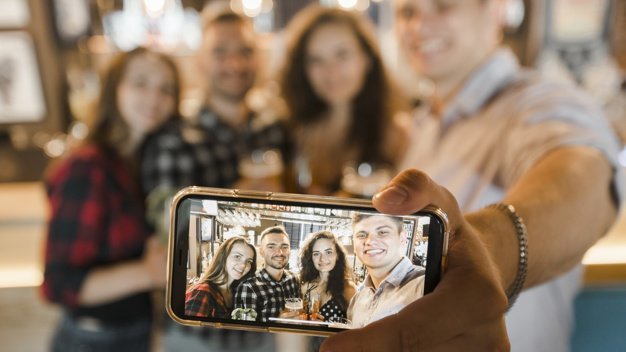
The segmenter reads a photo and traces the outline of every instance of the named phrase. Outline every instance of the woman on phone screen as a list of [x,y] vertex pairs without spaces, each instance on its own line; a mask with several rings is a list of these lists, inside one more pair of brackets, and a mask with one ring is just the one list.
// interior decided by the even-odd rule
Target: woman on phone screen
[[254,275],[256,271],[256,250],[245,238],[237,236],[229,239],[222,243],[217,251],[213,260],[206,272],[202,275],[198,283],[187,291],[185,299],[185,315],[200,317],[230,318],[234,305],[233,301],[234,293],[239,283]]
[[346,318],[348,304],[356,292],[356,288],[352,278],[352,273],[346,259],[346,254],[344,249],[332,232],[328,231],[319,231],[309,235],[303,245],[300,259],[301,271],[300,275],[302,296],[312,305],[309,309],[322,316],[312,318],[327,321],[339,321]]

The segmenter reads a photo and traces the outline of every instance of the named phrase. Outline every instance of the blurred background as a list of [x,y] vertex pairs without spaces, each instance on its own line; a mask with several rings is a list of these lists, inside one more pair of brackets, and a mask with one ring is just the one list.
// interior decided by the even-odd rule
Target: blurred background
[[[43,302],[36,287],[42,283],[42,258],[47,210],[45,192],[41,180],[48,164],[86,135],[90,108],[99,93],[99,73],[117,52],[130,50],[138,46],[146,46],[173,56],[183,75],[182,115],[194,115],[201,104],[200,82],[192,59],[201,41],[200,12],[209,1],[198,0],[0,0],[0,339],[3,351],[45,351],[58,314],[56,308]],[[599,101],[623,141],[626,137],[626,0],[509,0],[505,41],[511,46],[523,65],[537,68],[547,77],[580,85]],[[572,345],[575,351],[625,351],[626,344],[626,217],[622,216],[610,233],[588,252],[585,258],[585,287],[577,301],[576,331]],[[284,45],[282,30],[294,14],[314,0],[231,0],[232,8],[252,18],[255,30],[260,33],[265,74],[255,96],[262,97],[265,90],[272,89],[272,72],[278,69]],[[411,75],[398,55],[392,33],[393,11],[389,0],[319,0],[323,5],[341,7],[363,13],[374,21],[386,63],[405,90],[416,100],[429,89],[428,84]],[[621,163],[626,167],[626,152],[622,152]],[[584,214],[592,222],[594,214]]]

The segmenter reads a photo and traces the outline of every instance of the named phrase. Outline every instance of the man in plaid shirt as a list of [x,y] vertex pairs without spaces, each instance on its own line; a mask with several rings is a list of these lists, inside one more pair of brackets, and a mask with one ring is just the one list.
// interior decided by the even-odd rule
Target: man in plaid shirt
[[295,298],[300,297],[300,285],[296,276],[285,268],[288,263],[290,254],[290,244],[288,236],[283,226],[274,226],[266,229],[262,232],[260,253],[265,262],[265,267],[254,276],[240,284],[235,295],[234,302],[235,308],[253,308],[257,314],[257,321],[265,322],[271,317],[278,317],[284,308],[286,298]]
[[[147,139],[141,151],[142,160],[141,167],[142,186],[154,212],[150,213],[154,219],[162,219],[165,199],[180,188],[192,185],[215,187],[234,187],[240,179],[238,166],[241,159],[250,155],[254,150],[279,149],[285,157],[288,150],[286,129],[282,123],[268,114],[262,115],[254,111],[245,99],[255,82],[259,63],[256,44],[258,40],[250,20],[230,10],[230,5],[213,0],[202,13],[202,42],[197,54],[199,80],[207,84],[200,111],[190,119],[172,121]],[[273,350],[273,335],[239,331],[182,326],[170,324],[165,329],[166,350],[190,350],[199,345],[206,346],[205,350],[245,349],[253,346],[262,349]],[[170,346],[170,341],[176,341],[180,333],[184,342],[178,341],[175,346]]]
[[141,151],[142,159],[141,169],[144,191],[147,195],[159,187],[173,190],[192,185],[215,187],[237,187],[241,177],[238,166],[241,160],[250,156],[256,151],[275,149],[286,159],[290,149],[286,124],[267,109],[250,107],[246,98],[253,87],[256,79],[259,63],[254,29],[250,20],[232,11],[229,7],[222,9],[219,3],[216,8],[209,8],[203,12],[203,40],[197,56],[200,74],[207,87],[201,108],[193,117],[169,122],[147,139]]

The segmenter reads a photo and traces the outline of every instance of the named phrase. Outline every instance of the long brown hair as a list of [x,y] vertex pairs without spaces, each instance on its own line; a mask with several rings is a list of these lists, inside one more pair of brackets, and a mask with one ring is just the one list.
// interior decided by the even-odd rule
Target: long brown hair
[[253,256],[250,271],[240,279],[233,281],[230,287],[232,293],[239,283],[252,276],[255,275],[256,271],[257,254],[255,249],[244,237],[236,236],[226,240],[220,245],[208,269],[200,278],[198,282],[201,283],[207,283],[219,286],[225,284],[228,280],[228,275],[226,271],[226,261],[235,244],[240,243],[244,244],[253,251]]
[[391,85],[382,61],[372,25],[364,18],[354,13],[336,8],[329,8],[313,5],[303,10],[292,19],[288,27],[287,54],[284,69],[280,80],[281,92],[287,106],[293,127],[300,127],[320,121],[328,110],[330,106],[315,93],[306,73],[306,48],[313,32],[324,25],[337,24],[347,26],[353,33],[362,49],[371,62],[361,90],[352,101],[352,119],[346,144],[351,144],[357,148],[359,161],[380,162],[391,162],[390,157],[383,154],[384,138],[397,107],[394,101]]
[[344,295],[344,291],[346,286],[346,280],[351,280],[352,273],[346,259],[347,255],[344,248],[338,241],[335,235],[329,231],[319,231],[309,235],[302,247],[300,258],[300,262],[301,270],[300,275],[301,283],[312,282],[320,277],[319,271],[315,268],[312,257],[314,244],[320,239],[329,239],[334,245],[334,249],[337,255],[337,259],[335,265],[329,274],[326,292],[330,293],[332,297],[338,301],[339,306],[343,309],[347,308],[348,303]]
[[129,127],[122,117],[117,104],[117,92],[126,72],[129,63],[135,58],[144,55],[153,55],[169,67],[173,74],[175,83],[174,88],[174,94],[175,110],[172,118],[178,118],[180,115],[178,110],[180,101],[180,96],[181,90],[179,73],[176,65],[171,58],[166,55],[152,51],[143,47],[139,47],[131,51],[120,53],[115,57],[102,77],[102,83],[100,96],[92,125],[87,140],[106,147],[114,147],[125,144],[129,137]]

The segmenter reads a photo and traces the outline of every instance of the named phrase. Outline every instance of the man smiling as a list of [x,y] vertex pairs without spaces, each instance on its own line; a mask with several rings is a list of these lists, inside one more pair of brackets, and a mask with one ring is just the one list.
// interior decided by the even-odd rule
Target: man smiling
[[357,257],[367,268],[368,274],[363,284],[351,301],[348,310],[348,318],[356,328],[365,326],[371,322],[398,312],[407,305],[423,295],[424,277],[425,270],[421,267],[413,265],[405,255],[407,238],[401,218],[381,215],[355,214],[352,221],[354,250]]
[[265,267],[254,276],[245,281],[239,286],[235,295],[235,308],[253,308],[257,314],[257,321],[268,321],[270,317],[278,317],[285,306],[285,299],[300,297],[300,286],[296,276],[285,268],[289,262],[290,252],[290,244],[288,235],[283,226],[276,226],[265,229],[261,234],[261,240],[260,253],[264,260]]

